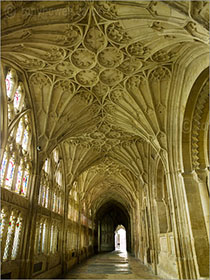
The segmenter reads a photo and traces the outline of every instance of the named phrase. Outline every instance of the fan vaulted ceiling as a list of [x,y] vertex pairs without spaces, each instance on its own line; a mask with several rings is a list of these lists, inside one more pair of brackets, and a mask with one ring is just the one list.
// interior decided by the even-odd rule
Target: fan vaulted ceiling
[[105,2],[97,1],[53,1],[43,2],[17,1],[2,3],[2,57],[23,69],[26,75],[35,115],[38,134],[38,144],[41,148],[40,157],[44,158],[56,145],[61,144],[65,152],[65,159],[68,163],[67,180],[70,187],[75,179],[81,180],[84,196],[88,195],[90,201],[96,201],[96,207],[100,207],[102,202],[106,202],[110,197],[122,202],[128,208],[137,192],[136,179],[143,184],[147,182],[147,153],[150,148],[157,154],[167,150],[167,114],[170,110],[167,105],[170,97],[170,88],[174,66],[184,54],[193,49],[197,50],[208,48],[208,4],[204,1],[195,2],[187,1],[109,1]]

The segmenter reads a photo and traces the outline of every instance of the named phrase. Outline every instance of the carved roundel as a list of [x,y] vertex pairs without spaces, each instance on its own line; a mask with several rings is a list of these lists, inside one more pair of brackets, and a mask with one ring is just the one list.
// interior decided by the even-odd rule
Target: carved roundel
[[141,68],[143,64],[142,63],[140,59],[134,57],[130,57],[132,58],[129,58],[123,61],[123,62],[118,68],[119,70],[128,75],[131,75],[132,74]]
[[128,46],[127,50],[130,55],[141,58],[148,54],[149,53],[149,49],[140,42],[136,42]]
[[91,70],[82,70],[84,71],[80,71],[76,76],[77,81],[82,85],[85,86],[92,86],[96,84],[98,80],[98,75],[95,71]]
[[123,98],[124,93],[123,89],[119,88],[114,88],[110,93],[110,98],[114,103],[118,103],[120,100],[121,99]]
[[92,68],[95,64],[95,55],[91,52],[86,49],[78,49],[72,53],[71,59],[73,64],[77,67],[83,69],[88,69]]
[[116,67],[122,62],[123,58],[123,53],[120,51],[112,47],[110,47],[105,49],[98,54],[98,62],[103,66],[107,68],[112,68]]
[[101,72],[100,76],[100,80],[104,83],[110,86],[114,86],[118,84],[123,78],[123,72],[122,74],[119,70],[115,69],[107,69],[102,72]]
[[107,94],[109,87],[106,85],[100,82],[98,82],[92,89],[93,93],[97,95],[98,96],[105,96]]

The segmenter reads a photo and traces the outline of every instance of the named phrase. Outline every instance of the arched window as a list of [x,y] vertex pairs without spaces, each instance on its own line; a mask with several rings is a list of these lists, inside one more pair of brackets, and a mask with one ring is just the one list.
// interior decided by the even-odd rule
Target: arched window
[[1,245],[2,255],[1,257],[3,261],[13,260],[18,258],[20,254],[20,245],[21,239],[23,235],[22,224],[23,216],[22,218],[22,213],[16,209],[9,210],[4,205],[1,210],[1,218],[0,222],[1,228]]
[[17,72],[13,69],[10,69],[7,74],[5,79],[6,87],[8,110],[8,121],[10,122],[14,119],[16,115],[22,111],[26,107],[25,104],[25,91],[24,86],[22,82],[18,80],[18,76]]
[[[32,156],[32,145],[30,141],[32,137],[31,128],[31,118],[29,112],[23,112],[26,107],[25,102],[25,92],[23,83],[20,81],[18,81],[18,77],[17,73],[14,69],[10,69],[7,75],[5,80],[6,84],[6,88],[8,109],[8,123],[9,123],[8,131],[10,131],[5,149],[4,150],[3,158],[1,163],[0,172],[1,177],[0,179],[1,183],[1,187],[6,188],[19,194],[25,197],[29,196],[28,195],[29,183],[31,176]],[[11,125],[10,126],[11,121],[13,121]],[[22,112],[21,115],[18,113]]]
[[46,159],[43,166],[41,173],[40,187],[39,194],[39,205],[43,207],[48,208],[57,213],[61,214],[63,213],[64,193],[63,169],[62,161],[60,158],[59,154],[59,150],[56,148],[52,153],[49,158]]
[[35,254],[46,254],[47,252],[47,234],[49,223],[48,219],[47,219],[43,217],[39,216],[37,219],[36,228],[35,242],[34,244]]
[[48,159],[46,159],[41,172],[40,190],[39,191],[39,204],[43,207],[48,208],[49,206],[49,198],[50,180],[50,176],[49,172],[50,168],[50,160]]
[[77,187],[77,183],[76,180],[73,184],[73,186],[69,193],[69,197],[68,210],[68,219],[74,221],[74,222],[78,222],[79,214],[78,197]]
[[59,247],[59,242],[60,238],[59,233],[59,228],[61,228],[61,226],[58,221],[53,221],[51,226],[50,235],[50,251],[53,255],[54,254],[58,252],[60,248]]

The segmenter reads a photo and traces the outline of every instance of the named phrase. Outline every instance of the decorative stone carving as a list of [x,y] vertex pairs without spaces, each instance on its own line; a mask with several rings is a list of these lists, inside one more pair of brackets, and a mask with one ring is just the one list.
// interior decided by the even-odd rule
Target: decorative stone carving
[[142,60],[137,59],[133,57],[131,58],[129,58],[123,61],[118,68],[119,70],[128,75],[131,75],[132,74],[141,68],[143,64],[141,61]]
[[154,80],[168,80],[170,77],[169,70],[165,67],[158,67],[150,73],[149,79]]
[[85,49],[77,49],[76,51],[72,53],[71,58],[73,64],[77,67],[83,69],[88,69],[93,67],[95,63],[95,55],[91,52]]
[[82,70],[84,71],[80,71],[76,76],[77,81],[82,85],[85,86],[92,86],[96,84],[98,80],[98,76],[96,72],[92,70]]
[[56,39],[57,43],[62,44],[64,46],[73,46],[79,42],[80,40],[81,42],[81,31],[77,26],[71,25],[67,25],[65,29],[64,28],[64,32],[58,35],[57,35]]
[[125,93],[123,89],[121,88],[114,88],[110,93],[110,99],[115,103],[119,103],[120,99],[122,98]]
[[43,55],[42,58],[46,60],[51,62],[52,60],[52,62],[59,61],[63,59],[65,55],[65,51],[63,49],[55,47],[56,48],[52,48]]
[[167,52],[163,50],[161,50],[152,55],[152,60],[158,62],[164,62],[169,61],[173,59],[174,55],[172,52]]
[[195,22],[191,21],[189,21],[185,27],[186,30],[196,39],[200,40],[206,43],[210,42],[209,41],[209,39],[207,35],[207,34],[202,33],[198,31],[197,26],[197,24]]
[[116,70],[112,69],[108,69],[101,72],[100,76],[100,80],[107,85],[111,86],[115,86],[116,85],[123,79],[123,75],[119,70],[115,69]]
[[82,19],[86,14],[87,8],[88,6],[86,2],[85,1],[75,2],[77,1],[73,1],[68,3],[68,9],[66,15],[69,21],[71,22],[75,22]]
[[97,96],[102,97],[100,96],[105,96],[107,93],[109,89],[110,88],[106,85],[100,82],[98,82],[92,89],[93,93]]
[[41,88],[42,87],[48,84],[49,84],[49,80],[48,77],[40,72],[37,72],[37,73],[31,76],[30,81],[35,85]]
[[148,47],[144,46],[141,42],[136,42],[128,46],[127,50],[130,55],[140,58],[144,58],[150,51]]
[[122,27],[119,22],[117,22],[110,24],[107,28],[106,33],[107,31],[107,36],[113,41],[120,44],[124,44],[128,43],[131,38],[128,34]]
[[104,35],[100,29],[96,26],[91,26],[93,27],[90,27],[85,37],[84,42],[84,43],[87,48],[95,53],[96,53],[105,47],[107,43]]
[[68,61],[64,61],[60,63],[55,66],[55,72],[62,76],[64,75],[65,76],[71,78],[69,77],[73,77],[75,72],[72,63],[71,63]]
[[116,48],[108,47],[106,48],[98,54],[98,60],[101,65],[107,68],[114,68],[116,67],[122,62],[123,58],[123,53],[117,49]]
[[109,19],[113,19],[117,18],[118,14],[117,12],[116,5],[114,3],[107,1],[106,2],[98,1],[99,2],[95,2],[95,5],[97,12],[105,18]]

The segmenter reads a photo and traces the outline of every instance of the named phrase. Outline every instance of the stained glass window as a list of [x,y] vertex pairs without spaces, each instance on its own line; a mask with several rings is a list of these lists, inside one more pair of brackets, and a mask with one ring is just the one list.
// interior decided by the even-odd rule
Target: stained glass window
[[23,120],[21,119],[19,123],[16,135],[16,142],[20,144],[22,139],[23,129]]
[[12,236],[15,224],[15,217],[13,216],[13,212],[10,217],[8,228],[7,235],[6,243],[3,256],[3,260],[7,260],[9,257],[9,250],[12,239]]
[[6,84],[6,89],[7,95],[9,99],[12,99],[13,96],[12,96],[14,92],[16,86],[16,82],[17,76],[16,78],[16,73],[12,68],[8,73],[5,80]]
[[47,158],[45,161],[44,170],[47,174],[48,172],[49,160]]
[[2,237],[5,224],[5,210],[3,209],[1,209],[0,220],[0,241],[2,241]]
[[15,164],[14,159],[12,156],[9,161],[7,173],[5,183],[5,187],[11,189],[12,185],[13,177],[15,168]]
[[24,150],[27,150],[28,142],[29,139],[28,126],[24,131],[23,135],[22,146]]
[[0,177],[1,175],[0,179],[1,185],[3,184],[4,176],[7,164],[8,158],[6,157],[8,157],[6,152],[5,151],[3,158],[1,167],[0,172]]
[[19,193],[20,191],[22,180],[23,171],[22,170],[23,167],[21,166],[18,167],[17,178],[15,188],[15,192]]
[[15,232],[13,244],[12,253],[12,259],[15,259],[17,256],[18,251],[20,243],[20,236],[21,232],[22,222],[20,217],[18,217],[15,227]]
[[28,169],[25,169],[23,178],[22,185],[21,194],[25,196],[27,195],[27,191],[29,178],[29,173]]
[[45,249],[45,241],[46,235],[45,237],[46,233],[46,225],[44,222],[43,227],[42,240],[42,253],[44,253]]
[[49,188],[46,188],[46,194],[45,201],[45,205],[43,205],[47,208],[48,207],[49,193]]
[[42,237],[42,223],[40,223],[39,231],[38,240],[38,253],[42,252],[41,251],[41,247]]

